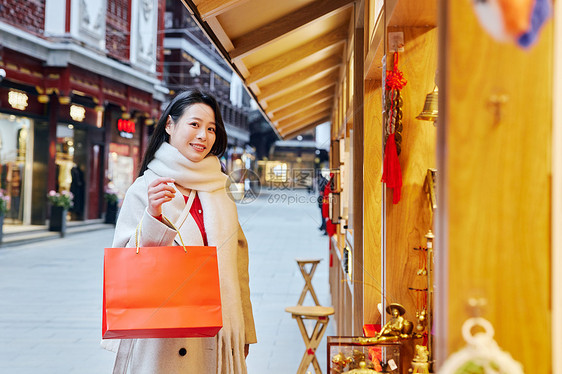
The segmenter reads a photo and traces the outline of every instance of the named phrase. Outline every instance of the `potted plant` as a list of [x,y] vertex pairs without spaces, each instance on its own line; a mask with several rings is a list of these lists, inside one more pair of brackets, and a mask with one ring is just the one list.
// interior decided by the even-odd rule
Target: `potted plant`
[[4,190],[0,190],[0,244],[2,243],[3,237],[3,228],[4,218],[8,210],[8,206],[9,196],[5,195]]
[[107,202],[107,206],[105,218],[105,223],[113,224],[117,223],[116,222],[118,207],[118,202],[119,198],[115,191],[111,189],[107,189],[104,194],[104,198]]
[[66,229],[66,217],[68,210],[73,204],[73,194],[68,191],[63,191],[59,193],[51,189],[47,196],[49,201],[51,205],[50,214],[49,227],[49,231],[56,231],[60,232],[61,237],[64,237]]

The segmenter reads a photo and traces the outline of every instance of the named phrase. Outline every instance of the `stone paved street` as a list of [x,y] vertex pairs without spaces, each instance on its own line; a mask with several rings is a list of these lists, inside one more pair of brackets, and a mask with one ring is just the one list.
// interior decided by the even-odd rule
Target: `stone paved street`
[[[45,373],[70,374],[98,374],[111,372],[114,354],[100,348],[103,248],[111,244],[113,230],[106,229],[23,245],[0,249],[0,373],[17,374]],[[319,211],[312,194],[288,191],[267,191],[251,204],[239,204],[239,217],[250,245],[250,270],[252,298],[259,343],[252,346],[247,363],[250,374],[265,373],[294,374],[305,349],[296,322],[284,311],[285,307],[296,304],[304,283],[294,257],[323,257],[314,277],[313,284],[322,305],[330,305],[328,282],[327,238],[318,231]],[[322,370],[326,373],[326,336],[335,334],[332,320],[317,354]],[[308,296],[304,304],[312,304],[312,299]]]

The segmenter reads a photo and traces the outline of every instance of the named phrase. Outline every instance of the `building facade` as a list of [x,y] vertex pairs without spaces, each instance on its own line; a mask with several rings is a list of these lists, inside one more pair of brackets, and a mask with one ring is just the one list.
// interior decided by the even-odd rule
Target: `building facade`
[[48,216],[47,192],[71,191],[74,195],[74,206],[71,210],[71,219],[80,220],[102,218],[105,208],[104,191],[111,187],[121,198],[133,179],[153,123],[158,116],[168,91],[161,82],[163,69],[163,30],[165,2],[161,0],[94,0],[86,2],[77,0],[43,0],[20,2],[13,0],[5,0],[0,3],[0,67],[4,76],[0,84],[0,188],[10,198],[6,224],[43,224]]

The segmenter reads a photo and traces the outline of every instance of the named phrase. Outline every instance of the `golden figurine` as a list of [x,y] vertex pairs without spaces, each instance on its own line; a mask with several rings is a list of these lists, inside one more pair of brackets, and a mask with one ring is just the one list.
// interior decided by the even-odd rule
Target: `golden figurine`
[[392,315],[391,319],[384,325],[379,333],[375,337],[365,338],[358,338],[354,339],[361,344],[368,344],[373,343],[397,341],[401,339],[405,339],[412,338],[413,329],[414,327],[412,323],[404,318],[403,316],[406,312],[405,308],[400,304],[396,303],[392,303],[387,306],[386,310],[388,314]]
[[414,358],[411,364],[413,368],[409,371],[413,374],[429,374],[429,353],[427,347],[422,345],[416,345],[415,349],[416,353]]
[[349,367],[350,370],[359,368],[360,367],[360,363],[365,361],[365,353],[359,350],[354,349],[351,357],[348,357],[347,360]]
[[377,373],[375,370],[367,368],[367,363],[366,365],[365,361],[361,361],[358,368],[350,370],[346,373],[364,374]]
[[332,361],[333,365],[331,371],[332,374],[336,374],[343,373],[346,367],[349,362],[348,360],[342,352],[339,352],[339,353],[332,357]]
[[374,339],[377,342],[390,341],[394,341],[411,337],[413,327],[412,323],[403,317],[406,311],[402,305],[397,303],[392,303],[387,306],[386,310],[388,314],[392,315],[391,319],[383,326],[381,330]]
[[423,310],[416,312],[417,322],[415,329],[416,331],[416,336],[418,337],[422,337],[427,325],[427,312],[424,308]]

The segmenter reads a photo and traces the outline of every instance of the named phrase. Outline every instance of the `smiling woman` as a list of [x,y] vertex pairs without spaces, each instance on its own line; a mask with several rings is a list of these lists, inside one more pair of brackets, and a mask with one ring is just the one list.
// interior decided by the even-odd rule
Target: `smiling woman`
[[221,158],[226,148],[227,142],[227,135],[218,104],[214,97],[202,91],[196,90],[190,90],[188,91],[180,92],[170,103],[162,115],[151,138],[142,162],[139,172],[139,176],[143,175],[147,168],[149,163],[153,160],[156,152],[161,145],[165,142],[172,144],[185,156],[185,144],[180,144],[179,138],[176,144],[176,141],[172,134],[179,132],[180,137],[183,132],[180,131],[182,126],[174,126],[183,124],[186,128],[188,124],[193,127],[194,122],[198,126],[210,126],[212,122],[214,129],[214,142],[206,145],[209,150],[205,155],[211,154]]
[[176,148],[188,159],[193,162],[198,162],[204,159],[209,153],[215,142],[216,136],[216,128],[214,110],[206,104],[198,103],[189,107],[175,124],[169,115],[166,127],[166,132],[170,137],[169,143]]
[[[227,194],[226,188],[228,179],[222,172],[219,158],[225,151],[227,138],[219,107],[215,99],[208,94],[198,90],[192,90],[179,93],[174,97],[162,115],[151,138],[141,166],[139,176],[126,193],[116,226],[113,247],[137,247],[137,227],[142,221],[142,228],[138,236],[138,245],[142,247],[168,246],[174,245],[177,233],[181,234],[184,243],[189,246],[209,246],[217,248],[223,326],[216,336],[209,338],[170,338],[136,339],[130,349],[124,344],[115,344],[106,340],[103,344],[106,348],[118,351],[115,368],[130,365],[133,373],[159,373],[163,372],[186,373],[246,373],[245,357],[248,353],[249,345],[256,342],[256,337],[249,291],[248,262],[248,250],[246,240],[238,222],[237,207]],[[170,269],[156,269],[164,272]]]

